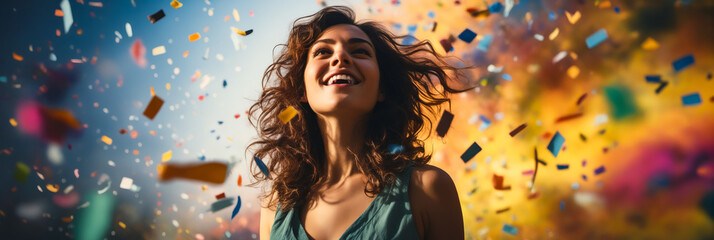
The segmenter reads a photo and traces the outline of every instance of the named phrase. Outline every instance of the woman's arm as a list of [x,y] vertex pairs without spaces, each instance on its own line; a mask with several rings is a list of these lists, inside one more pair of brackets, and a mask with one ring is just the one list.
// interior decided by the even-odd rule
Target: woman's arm
[[267,206],[267,198],[262,201],[261,207],[260,226],[260,240],[269,240],[270,238],[270,232],[272,228],[274,221],[275,216],[276,214],[276,210],[264,206]]
[[420,233],[423,239],[464,239],[464,229],[462,212],[458,194],[453,181],[447,173],[437,167],[426,165],[414,168],[409,189],[409,194],[415,219],[417,226],[421,228]]

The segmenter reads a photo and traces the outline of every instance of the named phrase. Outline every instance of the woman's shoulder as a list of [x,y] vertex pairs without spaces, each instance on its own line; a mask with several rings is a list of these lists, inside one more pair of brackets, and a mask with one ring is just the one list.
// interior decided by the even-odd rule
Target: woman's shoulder
[[[434,229],[444,228],[450,229],[453,227],[444,226],[443,223],[460,223],[463,227],[463,223],[460,203],[455,185],[452,179],[448,173],[438,167],[426,164],[418,164],[413,167],[409,187],[409,197],[415,223],[419,232],[420,236],[425,237],[424,233],[430,235],[435,233]],[[458,235],[458,228],[452,230],[456,231],[454,234]],[[445,231],[438,230],[438,232],[443,234]],[[463,228],[460,233],[463,234]]]
[[438,167],[427,164],[415,164],[412,169],[411,177],[410,182],[410,186],[413,185],[425,191],[430,192],[433,190],[438,190],[443,187],[453,187],[454,183],[452,179],[448,173]]

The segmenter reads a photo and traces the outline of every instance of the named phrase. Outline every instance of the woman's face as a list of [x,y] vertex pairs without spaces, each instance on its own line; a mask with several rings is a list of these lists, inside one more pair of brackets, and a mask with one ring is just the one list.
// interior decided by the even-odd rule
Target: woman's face
[[368,36],[356,26],[348,24],[339,24],[326,29],[310,48],[307,63],[304,74],[306,93],[306,99],[313,111],[319,115],[330,116],[360,117],[366,114],[372,110],[377,100],[383,100],[379,90],[380,75],[375,50]]

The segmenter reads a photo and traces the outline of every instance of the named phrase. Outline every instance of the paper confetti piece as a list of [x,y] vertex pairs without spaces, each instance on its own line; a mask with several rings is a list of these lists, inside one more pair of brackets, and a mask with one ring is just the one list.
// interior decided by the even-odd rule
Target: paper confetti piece
[[243,31],[237,28],[233,27],[231,27],[231,30],[236,33],[243,36],[246,36],[252,33],[253,31],[253,29],[250,29],[246,31]]
[[128,37],[132,37],[133,35],[133,31],[131,26],[130,23],[127,22],[125,25],[125,30]]
[[237,215],[240,210],[241,206],[241,199],[239,195],[237,198],[237,202],[235,207],[232,213],[232,215],[231,219],[232,219]]
[[401,145],[395,144],[390,144],[387,146],[387,150],[391,153],[389,154],[396,154],[401,153],[404,149],[405,148]]
[[580,71],[580,70],[577,66],[573,65],[574,66],[569,67],[567,71],[567,75],[572,79],[574,79],[579,75]]
[[551,139],[547,147],[549,151],[553,154],[554,157],[558,157],[557,156],[565,140],[563,136],[558,132],[556,132],[554,136]]
[[165,162],[171,160],[172,156],[172,151],[170,150],[162,154],[162,162]]
[[165,46],[161,45],[163,46],[159,46],[152,49],[152,55],[155,56],[163,54],[167,53],[166,52]]
[[453,120],[454,116],[453,114],[446,110],[445,109],[437,125],[436,131],[438,136],[443,138],[447,133]]
[[164,17],[165,17],[165,13],[164,13],[163,9],[160,9],[159,11],[151,15],[147,16],[147,17],[152,24],[160,20]]
[[499,2],[494,2],[496,3],[491,4],[488,8],[491,13],[496,13],[500,12],[503,8],[503,4]]
[[218,200],[222,199],[226,197],[225,193],[220,193],[222,194],[219,194],[215,196],[216,200]]
[[237,184],[240,188],[242,185],[242,176],[240,175],[238,175]]
[[440,41],[440,45],[443,47],[444,51],[448,53],[449,52],[453,50],[453,48],[450,41],[447,39],[443,39],[441,40]]
[[15,127],[19,124],[17,122],[14,118],[10,118],[9,121],[10,125],[14,127]]
[[69,30],[74,22],[71,9],[71,6],[68,0],[63,0],[60,4],[61,11],[63,12],[63,18],[64,32],[65,34],[69,32]]
[[697,93],[693,93],[685,95],[681,97],[682,101],[682,104],[685,106],[694,106],[698,105],[702,103],[702,100],[700,95],[697,91]]
[[528,123],[524,123],[522,124],[516,128],[512,130],[509,134],[512,138],[513,137],[519,133],[524,129],[526,128],[527,124]]
[[657,89],[655,91],[656,94],[659,94],[668,84],[668,82],[666,81],[662,81],[664,82],[661,82]]
[[661,83],[661,76],[659,75],[647,75],[645,76],[646,82],[651,83]]
[[657,41],[650,37],[649,37],[641,44],[642,49],[650,51],[655,50],[659,49],[659,45]]
[[175,9],[177,9],[183,6],[184,5],[180,2],[176,0],[174,0],[169,4]]
[[566,11],[566,16],[568,20],[571,24],[575,24],[581,17],[581,13],[578,11],[574,12],[576,13],[570,14],[570,13]]
[[79,178],[79,173],[78,169],[75,169],[74,172],[74,176],[75,174],[76,178]]
[[120,183],[120,188],[125,189],[131,189],[131,188],[133,184],[133,178],[123,177]]
[[511,190],[511,186],[504,186],[504,178],[505,177],[494,174],[493,175],[492,182],[495,190]]
[[233,9],[232,14],[235,21],[238,22],[240,21],[240,17],[238,12],[237,9]]
[[463,161],[465,163],[472,159],[475,155],[479,153],[482,149],[476,142],[473,142],[471,146],[461,155],[461,158]]
[[599,167],[594,170],[594,174],[597,175],[601,174],[605,172],[605,167],[603,166],[601,166]]
[[195,41],[201,38],[201,37],[200,33],[197,32],[188,36],[189,41],[193,42],[194,41]]
[[22,56],[17,54],[13,52],[12,55],[14,60],[18,61],[22,61],[25,59]]
[[153,96],[143,113],[143,115],[150,119],[151,120],[153,120],[161,108],[164,102],[162,99],[157,96]]
[[158,180],[161,181],[168,181],[176,179],[182,179],[193,180],[216,184],[220,184],[224,182],[227,174],[228,167],[226,164],[219,162],[201,162],[203,163],[191,164],[180,164],[162,163],[157,166]]
[[267,178],[269,178],[269,171],[267,167],[261,159],[255,156],[254,155],[254,159],[257,165],[261,171],[266,177]]
[[502,230],[504,232],[511,235],[517,235],[518,231],[519,230],[515,227],[506,223],[504,223]]
[[118,224],[122,229],[126,229],[126,224],[121,221],[119,221]]
[[21,162],[17,162],[15,170],[13,174],[13,178],[17,181],[24,184],[25,183],[30,172],[30,170],[29,166]]
[[232,204],[233,206],[233,198],[223,198],[225,199],[221,199],[211,204],[210,211],[212,212],[216,212],[231,206]]
[[672,65],[674,68],[676,72],[678,72],[691,65],[695,62],[695,60],[693,54],[689,54],[687,55],[682,57],[672,63]]
[[101,141],[108,145],[111,145],[113,141],[111,138],[105,135],[104,134],[101,138]]
[[465,30],[461,32],[458,36],[458,38],[465,42],[470,43],[474,40],[477,35],[477,34],[469,29],[465,29]]
[[589,36],[586,40],[586,44],[588,48],[592,48],[598,45],[602,42],[606,40],[608,37],[608,35],[605,29],[600,29],[600,30],[596,32]]
[[557,169],[558,170],[565,170],[569,169],[569,164],[558,164],[556,165]]
[[64,15],[63,11],[59,9],[55,9],[55,16],[59,17],[63,17]]
[[549,40],[551,40],[551,41],[555,39],[559,34],[559,28],[556,27],[551,33],[550,35],[549,33]]
[[279,113],[278,118],[285,124],[295,117],[297,114],[298,113],[296,109],[291,106],[288,106],[287,108],[283,110]]

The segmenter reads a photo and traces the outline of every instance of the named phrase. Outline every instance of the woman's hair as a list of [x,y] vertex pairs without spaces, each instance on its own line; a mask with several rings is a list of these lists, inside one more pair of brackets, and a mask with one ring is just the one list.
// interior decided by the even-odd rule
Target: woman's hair
[[[258,129],[258,139],[249,145],[249,149],[255,147],[254,157],[265,159],[271,176],[266,176],[260,171],[256,171],[251,163],[252,174],[258,181],[250,185],[273,179],[272,187],[261,197],[269,197],[266,207],[273,208],[279,203],[284,211],[306,203],[308,194],[317,190],[326,182],[326,172],[323,142],[315,113],[308,104],[300,101],[305,93],[304,74],[308,59],[308,50],[328,27],[340,24],[350,24],[359,27],[370,39],[374,46],[380,72],[380,90],[384,96],[384,101],[377,102],[368,119],[365,136],[365,142],[361,152],[353,152],[359,170],[369,178],[364,193],[373,196],[395,181],[397,174],[405,170],[409,163],[426,164],[431,156],[425,153],[423,140],[417,138],[427,121],[430,132],[432,125],[426,113],[436,114],[439,110],[439,105],[449,101],[446,94],[467,91],[451,89],[446,83],[448,76],[444,69],[458,70],[445,62],[429,42],[423,41],[410,45],[403,45],[394,40],[403,39],[408,36],[395,36],[376,22],[355,22],[353,11],[346,7],[326,7],[315,14],[297,19],[294,23],[287,44],[279,44],[284,48],[276,60],[265,70],[262,82],[263,91],[256,103],[249,108],[250,123]],[[298,116],[284,124],[277,116],[290,105],[298,111]],[[400,145],[403,149],[397,153],[391,153],[388,144]],[[436,90],[436,81],[442,86],[443,91]]]

